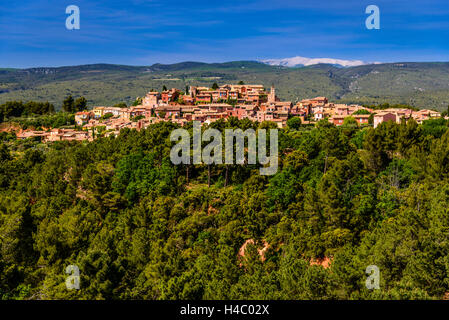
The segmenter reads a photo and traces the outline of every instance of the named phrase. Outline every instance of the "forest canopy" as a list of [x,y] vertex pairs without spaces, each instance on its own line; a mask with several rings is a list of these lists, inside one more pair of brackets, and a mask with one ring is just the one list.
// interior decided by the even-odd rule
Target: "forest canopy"
[[[0,144],[0,298],[5,299],[441,299],[449,290],[449,218],[449,136],[447,120],[437,119],[418,124],[412,120],[403,123],[384,122],[377,127],[335,126],[323,120],[314,128],[302,127],[300,122],[291,121],[288,127],[279,131],[279,170],[274,176],[260,176],[257,165],[172,165],[169,156],[171,147],[170,134],[178,125],[163,121],[140,131],[125,129],[116,137],[100,138],[90,142],[58,142],[46,144],[31,140],[17,141],[3,133]],[[232,118],[211,123],[213,128],[261,128],[268,125]],[[76,264],[80,271],[80,290],[67,290],[65,267]],[[376,265],[380,271],[380,290],[368,290],[365,285],[368,265]]]

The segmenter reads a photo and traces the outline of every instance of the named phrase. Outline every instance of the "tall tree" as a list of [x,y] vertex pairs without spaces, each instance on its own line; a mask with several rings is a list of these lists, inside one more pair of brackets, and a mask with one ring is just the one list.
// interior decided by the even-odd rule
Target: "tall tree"
[[77,98],[74,102],[74,110],[77,111],[82,111],[87,109],[87,102],[86,98],[82,96],[82,97]]
[[63,102],[62,109],[66,112],[70,113],[74,113],[75,111],[75,104],[74,99],[71,94],[69,96],[65,98]]

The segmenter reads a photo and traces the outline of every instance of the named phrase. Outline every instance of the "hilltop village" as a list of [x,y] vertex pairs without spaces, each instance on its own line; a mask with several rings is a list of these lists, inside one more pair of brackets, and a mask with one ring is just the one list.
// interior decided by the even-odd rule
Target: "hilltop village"
[[325,97],[318,97],[310,99],[305,99],[294,104],[290,101],[280,101],[273,86],[267,91],[263,85],[228,84],[220,86],[214,84],[214,88],[193,86],[186,87],[186,92],[182,92],[178,89],[174,88],[160,92],[154,91],[148,92],[145,97],[138,99],[139,104],[131,107],[118,107],[98,106],[89,111],[75,113],[75,122],[79,129],[50,129],[46,131],[22,131],[16,137],[22,139],[30,137],[41,137],[43,141],[78,140],[92,140],[99,136],[118,135],[121,129],[128,128],[139,130],[159,121],[171,121],[182,126],[188,122],[193,121],[209,124],[219,119],[225,119],[229,117],[246,118],[256,122],[269,121],[276,123],[279,128],[285,127],[288,119],[295,116],[300,118],[302,124],[312,124],[321,120],[326,119],[337,126],[343,125],[347,117],[354,119],[358,125],[372,125],[376,127],[381,123],[387,121],[394,121],[399,123],[402,119],[414,119],[419,123],[431,118],[437,118],[442,115],[438,112],[426,109],[417,111],[409,109],[403,109],[393,108],[380,110],[367,108],[359,105],[352,105],[332,103]]

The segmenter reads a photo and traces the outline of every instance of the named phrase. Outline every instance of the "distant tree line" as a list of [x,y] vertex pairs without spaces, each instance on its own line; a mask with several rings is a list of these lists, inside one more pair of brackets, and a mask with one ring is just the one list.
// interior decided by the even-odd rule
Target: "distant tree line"
[[[14,120],[14,122],[18,123],[25,129],[29,127],[59,127],[65,125],[70,125],[74,123],[74,119],[73,114],[79,111],[87,110],[87,99],[82,96],[76,99],[75,99],[70,95],[63,100],[62,107],[63,113],[56,113],[54,105],[48,102],[42,102],[30,101],[26,102],[18,101],[9,101],[0,105],[0,123],[5,121]],[[34,115],[39,117],[29,117]]]
[[48,102],[40,102],[30,101],[26,102],[18,101],[8,101],[0,106],[0,121],[2,121],[6,118],[23,116],[35,114],[36,115],[42,115],[52,113],[56,112],[55,111],[54,105]]

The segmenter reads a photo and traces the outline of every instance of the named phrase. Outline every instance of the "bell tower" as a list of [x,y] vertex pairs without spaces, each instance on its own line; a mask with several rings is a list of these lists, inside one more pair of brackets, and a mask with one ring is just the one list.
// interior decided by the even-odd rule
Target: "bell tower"
[[268,97],[268,101],[269,103],[274,102],[276,102],[276,94],[274,85],[272,85],[270,91],[270,93]]

